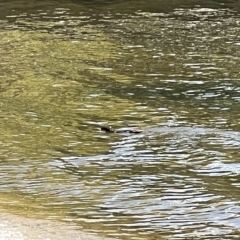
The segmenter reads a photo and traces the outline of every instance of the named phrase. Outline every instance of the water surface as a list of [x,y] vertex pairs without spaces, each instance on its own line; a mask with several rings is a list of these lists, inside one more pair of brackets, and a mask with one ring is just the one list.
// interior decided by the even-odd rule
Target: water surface
[[[16,1],[0,1],[1,12],[0,19],[0,51],[1,57],[0,70],[0,102],[1,152],[0,173],[1,182],[0,190],[1,208],[21,215],[69,222],[87,230],[122,239],[216,239],[223,238],[234,239],[239,236],[240,224],[239,164],[240,128],[239,102],[240,98],[239,75],[239,5],[238,1],[203,1],[201,6],[198,1],[167,2],[163,1],[151,1],[147,3],[135,1],[70,1],[66,3],[59,1]],[[138,135],[105,134],[98,128],[102,123],[118,127],[137,126],[145,130]]]

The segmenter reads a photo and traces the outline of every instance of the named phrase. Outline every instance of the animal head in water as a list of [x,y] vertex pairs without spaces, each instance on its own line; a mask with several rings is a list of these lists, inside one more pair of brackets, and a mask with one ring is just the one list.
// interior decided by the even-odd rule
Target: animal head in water
[[114,133],[116,131],[110,126],[101,126],[101,129],[102,131]]

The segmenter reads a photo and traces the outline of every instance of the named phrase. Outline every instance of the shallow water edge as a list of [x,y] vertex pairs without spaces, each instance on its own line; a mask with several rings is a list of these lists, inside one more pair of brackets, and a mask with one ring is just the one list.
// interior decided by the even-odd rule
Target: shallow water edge
[[28,240],[32,239],[39,240],[45,239],[52,240],[52,239],[57,240],[68,239],[75,240],[115,240],[112,238],[107,238],[96,235],[92,233],[88,233],[83,231],[77,230],[75,226],[55,221],[47,220],[43,220],[23,217],[4,212],[0,212],[0,239],[9,240],[15,239],[22,240]]

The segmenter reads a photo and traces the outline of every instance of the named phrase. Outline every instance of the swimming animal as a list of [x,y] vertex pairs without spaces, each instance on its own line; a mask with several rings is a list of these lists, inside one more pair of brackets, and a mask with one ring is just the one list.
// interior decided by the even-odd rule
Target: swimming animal
[[117,130],[113,128],[110,126],[101,126],[101,130],[106,132],[113,133],[127,133],[138,134],[142,132],[143,132],[143,130],[135,129],[119,129]]

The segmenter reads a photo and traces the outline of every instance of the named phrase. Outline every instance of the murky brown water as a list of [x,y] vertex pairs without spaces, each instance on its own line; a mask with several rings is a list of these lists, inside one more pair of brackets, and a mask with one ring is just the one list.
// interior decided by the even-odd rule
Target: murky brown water
[[[70,1],[64,4],[60,1],[0,1],[0,92],[1,141],[0,158],[0,208],[25,216],[61,220],[74,223],[86,229],[122,239],[227,239],[237,239],[240,231],[240,195],[239,191],[240,161],[240,113],[239,109],[240,95],[239,74],[240,56],[240,22],[238,1],[203,1],[201,6],[198,1],[152,1],[146,3],[137,1]],[[108,124],[119,127],[137,126],[145,130],[142,134],[136,135],[105,134],[98,129],[100,124]]]

